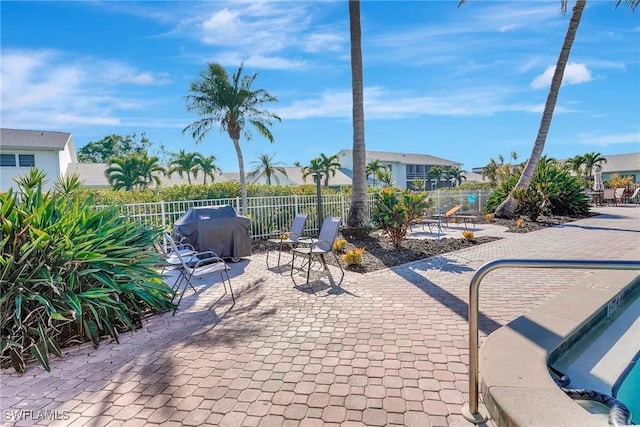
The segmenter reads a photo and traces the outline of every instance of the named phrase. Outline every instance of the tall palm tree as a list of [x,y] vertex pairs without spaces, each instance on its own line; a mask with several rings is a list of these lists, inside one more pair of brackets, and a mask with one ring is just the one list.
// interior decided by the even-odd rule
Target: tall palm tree
[[146,153],[141,155],[136,155],[138,162],[139,174],[142,179],[145,183],[145,187],[147,187],[154,183],[158,186],[161,184],[160,174],[164,174],[166,172],[164,168],[159,163],[159,159],[157,156],[153,156],[149,157]]
[[[519,179],[515,187],[517,189],[522,188],[526,190],[530,185],[543,152],[546,139],[550,126],[566,66],[568,62],[569,56],[581,19],[582,14],[586,4],[586,0],[576,0],[573,11],[552,79],[550,88],[542,116],[537,136],[532,149],[531,154]],[[518,200],[510,195],[507,199],[497,207],[495,217],[513,218],[518,204]],[[561,0],[563,12],[567,9],[567,0]]]
[[266,138],[269,142],[273,142],[273,136],[270,129],[273,120],[280,121],[280,117],[275,114],[263,109],[263,105],[278,100],[263,89],[252,90],[252,86],[258,74],[243,75],[243,65],[230,77],[226,71],[219,63],[209,63],[207,70],[201,73],[199,79],[191,83],[189,93],[186,98],[188,111],[196,111],[201,118],[185,128],[182,133],[190,132],[196,143],[202,142],[210,130],[218,125],[223,132],[227,132],[233,143],[238,160],[241,191],[241,213],[246,215],[247,201],[246,179],[243,156],[239,141],[242,133],[249,142],[253,137],[247,125],[251,125],[261,135]]
[[459,185],[463,182],[462,181],[466,180],[465,172],[460,169],[461,168],[456,167],[452,167],[447,169],[446,168],[445,175],[447,180],[453,184],[458,185]]
[[215,163],[216,157],[212,155],[207,157],[200,157],[198,161],[198,165],[200,170],[202,170],[204,178],[203,179],[203,184],[206,185],[207,183],[207,177],[211,177],[212,183],[215,179],[215,172],[221,172],[221,170]]
[[387,170],[387,166],[381,163],[378,159],[374,159],[366,165],[365,170],[365,176],[367,180],[371,175],[373,177],[374,183],[374,187],[376,183],[376,176],[377,172],[383,170]]
[[129,156],[113,158],[109,167],[104,171],[109,183],[115,191],[122,189],[127,190],[131,190],[137,187],[143,187],[146,183],[139,173],[139,160],[134,156],[129,154]]
[[170,162],[170,167],[167,172],[169,176],[177,172],[181,178],[186,174],[189,185],[192,185],[191,176],[197,178],[198,173],[202,156],[200,153],[192,152],[187,153],[183,148],[177,153],[173,153]]
[[274,162],[273,157],[274,159],[275,154],[273,155],[261,154],[257,160],[250,163],[256,166],[249,172],[248,176],[252,178],[256,177],[264,173],[267,185],[272,185],[272,176],[276,183],[280,184],[279,178],[274,172],[279,172],[287,177],[287,173],[281,162]]
[[352,93],[353,146],[352,153],[353,168],[352,181],[352,198],[347,220],[347,227],[364,227],[367,223],[366,173],[365,169],[366,159],[363,99],[363,70],[361,44],[360,0],[349,0],[350,39],[351,49]]
[[433,166],[429,169],[428,174],[435,177],[436,179],[436,188],[437,190],[440,186],[440,181],[444,174],[444,168],[441,166],[436,166],[438,165],[434,166]]

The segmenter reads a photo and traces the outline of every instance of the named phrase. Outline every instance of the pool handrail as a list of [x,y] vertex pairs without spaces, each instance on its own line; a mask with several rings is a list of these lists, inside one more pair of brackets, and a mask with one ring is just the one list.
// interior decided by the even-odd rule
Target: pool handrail
[[468,421],[475,424],[486,422],[487,416],[479,412],[479,391],[478,382],[479,360],[479,349],[478,345],[479,339],[478,323],[479,301],[479,286],[484,277],[493,270],[501,268],[548,268],[571,269],[618,270],[640,270],[640,260],[562,260],[540,259],[498,259],[487,262],[478,269],[470,281],[469,296],[469,404],[462,407],[462,415]]

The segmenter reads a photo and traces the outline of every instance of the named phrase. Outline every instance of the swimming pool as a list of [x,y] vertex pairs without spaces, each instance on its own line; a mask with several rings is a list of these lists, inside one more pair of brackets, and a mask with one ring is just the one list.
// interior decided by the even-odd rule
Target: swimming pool
[[640,419],[640,352],[638,352],[629,366],[615,384],[613,388],[613,396],[625,403],[631,412],[632,420],[639,421]]
[[[640,419],[640,361],[640,284],[636,283],[636,287],[623,298],[616,298],[610,303],[600,321],[590,327],[568,350],[558,357],[553,364],[555,368],[566,374],[571,380],[569,388],[587,389],[615,397],[627,406],[631,413],[633,422],[637,423]],[[595,414],[605,414],[608,410],[586,401],[575,401],[588,411]]]

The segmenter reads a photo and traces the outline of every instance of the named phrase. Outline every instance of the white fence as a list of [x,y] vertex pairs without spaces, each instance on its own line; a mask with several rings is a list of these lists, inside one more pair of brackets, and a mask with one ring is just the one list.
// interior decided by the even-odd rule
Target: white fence
[[[297,213],[304,213],[308,215],[305,231],[310,234],[317,233],[319,228],[317,199],[315,195],[289,195],[285,196],[253,197],[248,198],[247,214],[251,221],[251,234],[254,239],[266,237],[280,230],[285,231],[289,229],[294,217]],[[234,198],[142,203],[120,205],[120,214],[134,221],[144,222],[163,229],[171,227],[176,220],[191,207],[204,206],[230,205],[239,211],[240,197]],[[491,192],[490,190],[439,190],[427,193],[436,203],[431,213],[445,212],[450,207],[458,204],[463,206],[462,211],[469,212],[477,212],[481,210]],[[322,216],[337,216],[346,221],[352,197],[342,194],[322,195]],[[367,196],[367,214],[369,218],[374,204],[374,194],[370,192]]]

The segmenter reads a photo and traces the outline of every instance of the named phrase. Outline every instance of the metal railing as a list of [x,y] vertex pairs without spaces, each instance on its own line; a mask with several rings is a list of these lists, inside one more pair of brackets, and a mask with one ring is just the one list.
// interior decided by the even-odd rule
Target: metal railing
[[536,260],[530,259],[501,259],[488,262],[481,266],[471,279],[469,291],[469,405],[463,407],[462,414],[468,421],[477,424],[487,421],[487,417],[479,412],[479,389],[478,385],[479,357],[479,350],[478,346],[479,340],[478,323],[479,301],[479,285],[483,278],[491,271],[501,268],[543,268],[576,269],[619,270],[640,270],[640,261],[634,260],[556,260],[540,259]]

